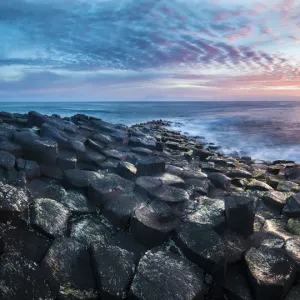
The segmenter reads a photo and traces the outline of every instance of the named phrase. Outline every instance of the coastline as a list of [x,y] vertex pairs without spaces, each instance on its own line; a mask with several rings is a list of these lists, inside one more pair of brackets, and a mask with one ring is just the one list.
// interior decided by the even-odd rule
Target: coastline
[[280,160],[272,162],[253,160],[249,157],[227,157],[220,154],[218,145],[206,144],[202,140],[189,138],[170,128],[170,123],[162,120],[142,123],[129,127],[121,124],[115,125],[96,118],[78,114],[72,117],[46,116],[33,111],[27,114],[13,114],[1,112],[0,117],[0,162],[2,181],[0,185],[0,219],[2,232],[0,238],[0,276],[5,282],[0,291],[6,291],[3,299],[10,299],[14,293],[23,300],[22,289],[15,291],[13,277],[18,277],[28,292],[28,299],[38,291],[41,299],[97,299],[98,295],[112,299],[166,299],[222,299],[226,296],[241,299],[283,299],[289,293],[298,292],[296,274],[300,265],[300,195],[300,165],[292,161]]

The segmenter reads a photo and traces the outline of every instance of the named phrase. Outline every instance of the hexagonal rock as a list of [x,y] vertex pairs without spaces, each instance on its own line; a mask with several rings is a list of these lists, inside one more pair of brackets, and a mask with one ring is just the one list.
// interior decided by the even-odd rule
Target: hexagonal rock
[[176,229],[176,242],[182,251],[186,258],[195,263],[207,272],[213,275],[217,281],[222,281],[224,278],[224,274],[226,266],[225,261],[225,243],[217,233],[206,225],[205,226],[196,224],[187,223],[182,225]]
[[166,251],[161,251],[149,250],[142,258],[140,262],[135,276],[131,285],[128,297],[129,300],[158,300],[162,299],[167,300],[191,300],[202,299],[205,292],[204,280],[203,275],[203,271],[187,260],[173,253]]
[[162,158],[154,157],[152,158],[139,160],[137,166],[137,176],[151,176],[156,174],[165,172],[165,162]]
[[42,262],[42,264],[46,269],[51,271],[53,275],[52,284],[53,286],[57,286],[59,291],[58,299],[91,299],[95,300],[98,299],[98,294],[93,270],[91,257],[87,247],[76,240],[72,238],[56,238],[54,241],[46,256]]
[[192,179],[186,179],[185,182],[184,189],[189,193],[187,194],[195,196],[200,195],[207,195],[209,188],[209,180],[196,179],[190,178]]
[[101,151],[102,154],[109,158],[110,158],[121,160],[125,160],[127,155],[126,154],[126,153],[120,151],[115,149],[105,149]]
[[132,146],[131,151],[138,154],[147,156],[152,154],[154,152],[149,149],[141,147],[133,147]]
[[0,276],[1,280],[0,293],[1,300],[45,300],[52,299],[56,296],[52,294],[46,277],[45,270],[30,260],[29,260],[17,253],[11,254],[6,254],[1,255],[0,260]]
[[124,195],[120,195],[115,198],[110,200],[105,203],[102,214],[116,227],[122,229],[126,229],[132,214],[135,210],[150,200],[148,198],[142,195],[136,194]]
[[130,137],[128,141],[128,145],[134,147],[140,147],[147,148],[151,150],[155,150],[156,146],[156,142],[155,139],[146,138],[134,137]]
[[44,164],[40,164],[39,166],[40,168],[40,172],[42,176],[50,178],[57,180],[61,180],[62,178],[62,172],[61,168],[60,168],[55,165]]
[[58,201],[67,195],[67,191],[61,186],[58,184],[52,182],[48,182],[37,179],[34,179],[29,183],[27,187],[29,191],[30,196],[33,198],[48,198],[53,199]]
[[136,168],[134,165],[128,162],[119,162],[117,166],[117,172],[120,176],[130,180],[134,179],[136,176],[137,169]]
[[294,217],[292,218],[300,217],[300,192],[299,194],[291,195],[291,196],[287,198],[286,203],[283,209],[283,214],[288,217]]
[[52,140],[37,140],[35,141],[34,141],[30,149],[30,153],[28,153],[27,157],[42,163],[51,165],[52,164],[56,164],[56,162],[58,154],[58,143]]
[[222,232],[225,228],[225,209],[223,200],[211,199],[207,198],[200,204],[197,210],[189,214],[185,215],[182,219],[185,223],[186,222],[202,225],[206,225],[215,230]]
[[169,204],[175,204],[187,201],[189,200],[189,196],[187,192],[183,189],[182,189],[176,187],[165,185],[163,185],[159,187],[160,188],[150,190],[149,193],[149,198],[155,200],[165,202]]
[[111,133],[115,131],[116,130],[116,126],[115,125],[104,121],[99,119],[95,119],[91,120],[91,121],[95,127],[96,127],[103,131]]
[[292,287],[288,294],[287,295],[285,299],[286,300],[296,300],[300,299],[300,286],[299,284],[297,285]]
[[103,175],[99,173],[92,171],[80,170],[76,169],[73,169],[69,170],[65,170],[63,173],[63,179],[62,177],[63,184],[69,187],[80,188],[87,188],[91,182],[95,181],[95,180],[103,178]]
[[47,121],[48,117],[45,115],[43,115],[35,111],[30,111],[28,114],[28,122],[27,126],[30,127],[36,126],[39,127],[45,122]]
[[234,265],[228,268],[225,279],[224,286],[225,292],[228,298],[228,299],[245,300],[254,300],[251,294],[250,289],[248,285],[246,273],[242,265],[237,264],[239,265]]
[[298,184],[290,181],[280,181],[277,186],[277,190],[279,191],[288,192],[299,192],[299,188],[300,189]]
[[284,295],[290,290],[295,278],[295,267],[293,263],[285,254],[281,249],[275,249],[262,247],[258,249],[252,247],[246,254],[245,258],[248,270],[250,281],[255,299],[260,300],[276,300],[283,299]]
[[210,156],[214,154],[213,153],[209,151],[203,149],[199,149],[195,151],[194,152],[195,156],[198,156],[200,160],[204,160]]
[[255,180],[252,180],[248,183],[247,188],[247,189],[251,190],[264,191],[268,191],[273,190],[273,188],[264,182],[260,181],[253,179]]
[[284,248],[289,257],[294,261],[298,268],[299,270],[300,264],[300,238],[298,237],[294,238],[292,238],[286,241]]
[[137,178],[136,182],[135,180],[134,190],[138,192],[148,196],[152,190],[157,189],[163,185],[163,183],[161,179],[155,177],[147,176],[144,176]]
[[249,249],[249,245],[251,243],[243,236],[229,230],[227,232],[226,230],[224,237],[226,248],[226,259],[228,264],[232,264],[240,262],[244,259],[244,256],[245,252]]
[[185,179],[187,180],[190,179],[198,179],[202,180],[207,178],[208,176],[199,169],[197,170],[188,170],[184,169],[181,174],[180,176]]
[[263,196],[263,201],[268,205],[280,208],[283,208],[286,202],[287,197],[286,193],[285,193],[278,191],[267,191]]
[[222,190],[227,190],[231,181],[231,179],[225,175],[221,173],[214,172],[214,173],[209,174],[208,178],[209,178],[213,185],[217,188],[224,189]]
[[164,184],[180,188],[183,188],[184,186],[185,181],[181,178],[178,176],[168,173],[164,173],[155,177],[159,178]]
[[96,244],[92,244],[92,254],[94,263],[93,264],[95,270],[95,274],[98,285],[98,289],[100,290],[100,297],[103,299],[123,299],[127,297],[127,293],[131,282],[134,276],[135,267],[135,263],[134,254],[126,250],[119,247],[110,245],[106,245],[100,243]]
[[20,158],[18,159],[17,160],[17,169],[20,170],[24,171],[26,176],[27,180],[32,180],[36,178],[40,177],[40,168],[37,162],[35,161],[25,160],[21,158]]
[[96,216],[84,216],[79,218],[72,222],[70,236],[76,239],[89,247],[90,243],[97,242],[106,243],[110,242],[112,237],[113,231],[105,225],[103,218]]
[[58,201],[66,207],[73,213],[75,214],[92,213],[96,212],[96,208],[89,200],[85,195],[85,194],[79,191],[75,190],[68,190],[67,194],[63,197],[56,200]]
[[71,151],[65,150],[60,150],[58,156],[57,160],[58,166],[62,169],[76,169],[77,163],[77,158],[75,153]]
[[300,183],[300,167],[293,167],[295,168],[290,168],[286,169],[285,175],[288,180],[290,180]]
[[15,165],[15,157],[13,155],[6,151],[0,151],[0,167],[7,168],[5,169],[13,168]]
[[237,179],[250,178],[252,177],[252,174],[249,172],[243,169],[233,169],[227,173],[226,172],[226,176],[227,176],[233,179],[233,178]]
[[51,245],[51,241],[44,236],[32,230],[24,228],[20,228],[11,226],[3,223],[0,227],[0,236],[4,243],[4,253],[11,252],[18,252],[26,258],[36,262],[40,262],[44,257]]
[[0,150],[8,152],[17,157],[19,157],[23,155],[23,150],[21,146],[12,142],[6,141],[1,141],[0,144]]
[[20,225],[27,221],[29,201],[26,191],[19,187],[16,187],[8,184],[4,184],[0,181],[0,222],[6,223],[7,222],[13,222],[13,224]]
[[130,231],[134,238],[140,243],[148,247],[156,246],[161,244],[168,239],[174,229],[179,223],[179,221],[173,213],[170,207],[164,203],[156,202],[151,203],[143,206],[135,210],[134,214],[132,216],[130,224]]
[[109,144],[113,143],[114,141],[111,137],[111,136],[98,133],[98,134],[93,135],[92,138],[93,139],[97,141],[102,143]]
[[[228,228],[240,234],[249,235],[253,233],[253,227],[255,215],[255,206],[254,199],[250,197],[243,196],[237,195],[232,195],[225,197],[225,210]],[[240,225],[243,224],[243,226]]]
[[296,235],[300,236],[300,218],[290,218],[287,223],[286,230],[291,233]]
[[184,169],[176,166],[170,165],[167,164],[165,168],[165,170],[166,172],[177,176],[181,176]]
[[134,184],[131,182],[115,174],[106,174],[104,178],[93,181],[88,188],[88,192],[89,198],[93,201],[96,206],[102,209],[106,202],[112,199],[120,194],[124,194],[129,193],[133,191]]
[[40,230],[47,235],[51,237],[55,237],[60,236],[65,234],[67,229],[67,224],[70,214],[69,210],[65,206],[54,200],[45,198],[41,198],[35,200],[31,208],[31,219],[32,225]]
[[98,166],[106,160],[106,158],[105,156],[101,154],[96,151],[89,149],[87,149],[85,153],[78,155],[78,160],[89,163],[95,164]]
[[263,232],[266,232],[276,237],[282,238],[285,241],[293,237],[293,235],[287,231],[286,230],[286,221],[281,219],[269,219],[271,220],[266,220],[263,227]]

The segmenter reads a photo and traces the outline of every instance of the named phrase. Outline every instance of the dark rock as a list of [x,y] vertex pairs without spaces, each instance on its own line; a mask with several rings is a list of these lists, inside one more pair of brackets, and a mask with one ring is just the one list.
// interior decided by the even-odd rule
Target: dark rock
[[226,252],[226,260],[228,264],[233,264],[241,262],[244,258],[244,256],[246,252],[249,248],[250,242],[243,236],[229,230],[227,230],[224,236],[225,240]]
[[40,133],[41,137],[54,141],[58,143],[60,147],[64,147],[67,146],[68,142],[68,136],[66,133],[50,124],[46,123],[45,123],[41,126]]
[[299,192],[300,190],[300,189],[298,184],[291,181],[280,181],[278,184],[276,189],[279,191],[286,192]]
[[208,176],[204,173],[199,170],[200,169],[196,170],[186,170],[184,169],[181,174],[181,178],[182,177],[185,179],[202,179],[202,180],[207,178]]
[[268,205],[280,208],[283,208],[286,203],[286,200],[287,196],[285,193],[277,191],[266,191],[263,197],[263,201]]
[[24,156],[23,155],[23,150],[21,146],[12,142],[6,141],[1,141],[0,144],[0,151],[4,151],[8,152],[16,157]]
[[300,183],[300,167],[296,167],[294,168],[290,168],[286,169],[285,174],[286,178],[289,180],[290,180]]
[[283,299],[284,295],[288,292],[292,285],[295,278],[295,269],[294,265],[288,257],[284,253],[282,250],[278,249],[266,248],[262,247],[258,249],[252,248],[246,253],[245,259],[248,269],[251,285],[253,290],[254,298],[258,300],[269,300]]
[[39,165],[40,169],[40,172],[43,176],[58,180],[61,180],[63,175],[62,170],[58,167],[54,165],[53,166],[46,164],[41,164]]
[[111,242],[113,231],[104,224],[104,219],[98,216],[83,216],[73,221],[70,235],[71,237],[88,246],[92,243],[96,242],[100,242],[105,244]]
[[287,223],[286,230],[291,233],[296,235],[300,236],[300,218],[290,218]]
[[298,237],[294,238],[292,238],[286,241],[284,248],[289,257],[292,259],[297,266],[299,272],[300,264],[300,238]]
[[40,230],[47,235],[51,237],[55,237],[60,236],[65,234],[67,229],[67,224],[70,214],[69,210],[64,206],[58,202],[54,200],[45,198],[41,198],[35,200],[31,208],[31,219],[32,225]]
[[127,297],[127,293],[134,275],[135,267],[135,263],[134,254],[126,250],[116,246],[106,245],[98,243],[92,245],[92,250],[96,279],[98,283],[98,288],[100,291],[100,297],[103,299],[123,299]]
[[227,190],[229,186],[231,179],[225,175],[221,173],[210,173],[208,177],[215,187],[225,190]]
[[98,166],[106,160],[106,157],[103,155],[93,150],[89,149],[87,149],[86,152],[81,155],[78,155],[78,160],[89,163],[94,164]]
[[177,167],[178,166],[169,165],[167,164],[165,168],[165,170],[166,172],[180,177],[182,176],[183,168]]
[[112,173],[117,173],[117,169],[119,162],[119,160],[111,159],[107,159],[107,160],[100,164],[99,167],[102,169]]
[[117,172],[120,176],[130,180],[134,179],[136,176],[137,169],[136,168],[134,165],[128,162],[119,162],[117,168]]
[[89,199],[93,201],[96,206],[102,209],[106,202],[121,194],[129,193],[133,191],[134,184],[131,182],[115,174],[106,174],[103,179],[98,179],[90,183],[88,190]]
[[32,143],[32,144],[30,148],[30,153],[27,153],[27,157],[29,158],[48,165],[56,164],[56,161],[58,153],[58,146],[56,142],[51,140],[37,140]]
[[42,263],[45,267],[53,273],[53,285],[57,285],[59,288],[59,292],[58,299],[90,299],[96,300],[98,296],[92,265],[92,261],[89,253],[85,245],[84,245],[72,238],[56,238]]
[[[23,149],[30,149],[33,142],[40,139],[40,136],[35,133],[31,131],[23,131],[19,132],[14,132],[13,137],[13,141],[17,144],[21,146],[22,146]],[[26,152],[28,152],[27,150]]]
[[77,158],[75,153],[71,151],[65,150],[60,150],[58,156],[57,160],[58,166],[62,169],[76,169],[77,163]]
[[23,228],[19,228],[8,225],[0,225],[0,231],[1,229],[0,236],[4,243],[4,253],[11,252],[18,252],[22,255],[28,259],[36,262],[40,262],[43,259],[51,244],[50,240],[35,231]]
[[300,193],[291,196],[287,198],[286,203],[283,209],[283,213],[285,216],[295,218],[300,217]]
[[28,184],[28,188],[30,196],[33,198],[48,198],[53,199],[59,201],[67,195],[66,191],[63,187],[56,183],[44,181],[36,179],[34,179]]
[[87,142],[86,142],[89,147],[94,150],[100,152],[106,147],[106,145],[98,141],[95,141],[91,139],[88,139]]
[[287,295],[285,299],[286,300],[296,300],[300,299],[300,285],[296,285],[295,287],[294,285]]
[[115,125],[98,119],[93,119],[95,120],[91,120],[92,124],[97,128],[105,132],[111,133],[115,131],[116,129]]
[[56,296],[52,294],[48,284],[45,272],[43,269],[33,262],[20,255],[17,252],[12,254],[3,254],[0,258],[0,274],[1,282],[0,293],[1,299],[6,300],[45,300],[52,299]]
[[71,170],[64,170],[62,180],[64,185],[76,188],[87,188],[91,182],[95,181],[95,180],[103,178],[103,175],[99,173],[92,171],[90,171],[73,169]]
[[149,176],[144,176],[137,178],[137,179],[135,183],[134,190],[147,196],[154,190],[160,188],[163,184],[162,180],[158,178]]
[[8,152],[4,151],[0,151],[0,167],[7,168],[5,169],[13,168],[15,165],[15,157],[11,154]]
[[143,137],[145,138],[135,137],[130,137],[128,141],[128,145],[134,147],[140,147],[147,148],[151,150],[155,150],[156,146],[156,142],[155,139],[149,138]]
[[[225,207],[226,217],[228,229],[232,230],[240,234],[249,235],[253,233],[253,226],[255,214],[255,207],[254,198],[250,197],[236,195],[232,195],[225,198]],[[243,226],[240,225],[243,224]]]
[[92,139],[101,143],[108,144],[110,144],[114,142],[114,141],[111,137],[111,136],[103,134],[99,134],[99,133],[94,135],[93,134]]
[[256,179],[252,180],[248,183],[247,188],[247,189],[251,190],[264,191],[268,191],[273,190],[273,188],[267,184],[261,181],[255,180]]
[[122,229],[126,229],[132,214],[136,209],[140,207],[148,201],[150,201],[146,197],[138,194],[133,194],[129,195],[120,195],[113,199],[107,201],[103,209],[103,215],[116,227]]
[[186,181],[185,179],[185,183],[184,187],[186,191],[187,191],[189,195],[198,195],[196,194],[203,195],[207,195],[209,188],[209,182],[208,180],[194,179],[187,179]]
[[102,154],[109,158],[121,160],[125,160],[127,156],[126,153],[120,151],[115,149],[105,149],[101,151]]
[[213,230],[208,227],[210,226],[187,223],[176,229],[176,242],[182,251],[186,258],[195,263],[207,272],[214,276],[216,281],[222,281],[224,278],[226,265],[225,264],[225,243],[217,233]]
[[41,127],[41,126],[48,118],[48,117],[39,113],[34,111],[30,111],[28,114],[28,121],[27,126],[30,127],[36,126],[37,127]]
[[156,177],[159,179],[165,184],[168,185],[180,188],[183,188],[185,183],[183,179],[178,176],[168,173],[164,173]]
[[138,154],[147,156],[152,154],[154,152],[149,149],[141,147],[133,147],[132,146],[131,151]]
[[249,247],[250,246],[252,246],[256,248],[263,247],[272,248],[276,248],[281,249],[283,246],[285,242],[286,241],[282,238],[278,236],[271,234],[273,233],[266,232],[260,231],[262,232],[256,232],[248,238]]
[[27,180],[32,180],[36,178],[40,177],[40,168],[37,162],[28,160],[25,160],[21,158],[20,158],[18,159],[17,160],[17,169],[20,170],[24,171],[26,176]]
[[174,214],[169,206],[163,203],[155,202],[145,205],[135,210],[134,214],[132,216],[130,224],[130,231],[134,238],[140,243],[148,247],[156,246],[161,244],[167,240],[171,234],[173,230],[178,224],[178,220]]
[[293,237],[293,235],[287,231],[285,230],[287,221],[280,219],[269,219],[271,220],[266,220],[263,227],[263,231],[273,235],[273,236],[278,237],[284,240],[287,240]]
[[233,169],[225,175],[229,176],[227,177],[234,178],[242,179],[245,178],[251,178],[252,176],[253,175],[249,172],[243,169]]
[[148,158],[150,159],[145,159],[138,161],[137,168],[137,176],[150,176],[154,175],[158,173],[161,173],[165,171],[165,162],[163,159],[159,158]]
[[150,250],[144,255],[139,264],[137,271],[130,288],[128,299],[131,300],[157,300],[161,299],[168,300],[192,300],[201,299],[205,292],[204,280],[203,275],[203,271],[185,259],[172,253],[165,251],[160,251]]

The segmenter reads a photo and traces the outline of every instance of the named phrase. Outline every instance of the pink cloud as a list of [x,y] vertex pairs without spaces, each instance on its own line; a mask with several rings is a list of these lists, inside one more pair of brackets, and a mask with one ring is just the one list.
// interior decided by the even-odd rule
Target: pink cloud
[[245,38],[249,37],[252,33],[253,31],[251,26],[247,26],[245,25],[240,28],[239,32],[236,33],[229,36],[228,39],[230,41],[234,41],[241,38]]

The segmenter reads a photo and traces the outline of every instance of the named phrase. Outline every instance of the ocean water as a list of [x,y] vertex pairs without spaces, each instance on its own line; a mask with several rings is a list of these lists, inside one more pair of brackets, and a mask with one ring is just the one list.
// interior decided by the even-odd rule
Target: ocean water
[[6,102],[0,103],[1,111],[26,113],[31,110],[35,110],[45,114],[58,114],[62,116],[69,116],[80,113],[101,118],[106,121],[114,123],[121,123],[129,125],[155,119],[169,120],[174,122],[173,127],[190,136],[204,136],[206,142],[213,142],[221,146],[223,152],[227,154],[236,152],[240,155],[249,155],[257,159],[267,160],[290,159],[300,162],[300,102],[225,102],[220,102],[59,102],[37,102],[28,103]]

